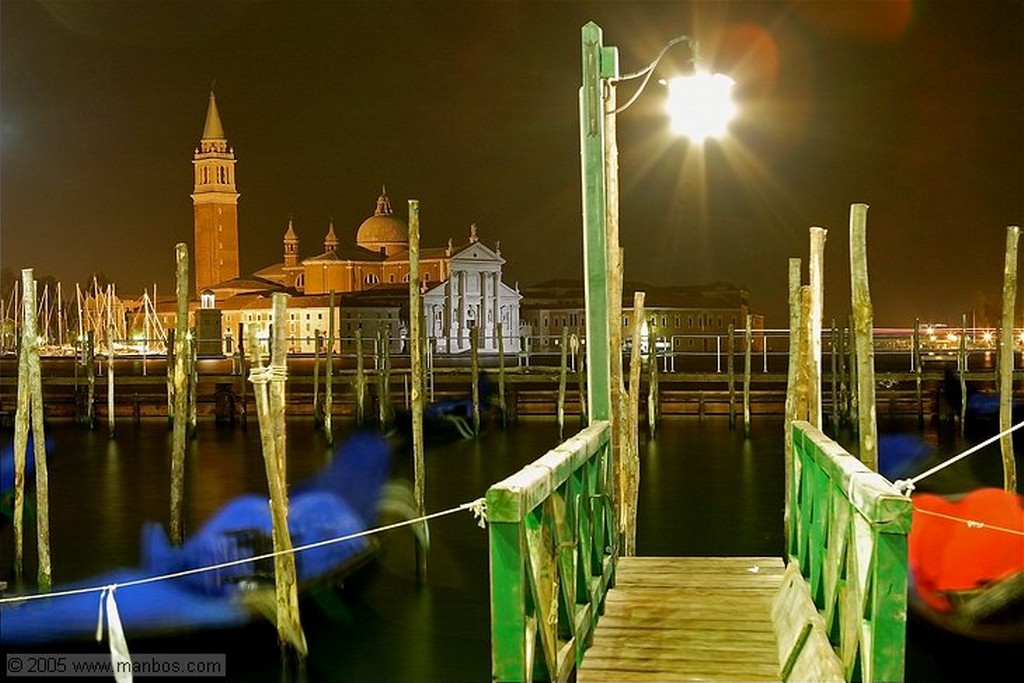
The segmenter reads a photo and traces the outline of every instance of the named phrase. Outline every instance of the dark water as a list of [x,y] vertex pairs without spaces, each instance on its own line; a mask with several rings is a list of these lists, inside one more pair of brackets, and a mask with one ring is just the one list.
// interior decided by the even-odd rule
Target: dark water
[[[303,678],[308,681],[485,681],[491,679],[487,536],[467,511],[432,521],[428,579],[422,586],[416,582],[412,537],[405,529],[388,533],[377,559],[334,592],[304,603],[302,616],[310,651]],[[637,550],[644,555],[781,555],[783,551],[783,435],[781,418],[755,418],[749,439],[741,429],[730,431],[726,420],[666,419],[655,440],[644,439]],[[65,422],[48,424],[54,581],[58,584],[138,562],[138,533],[145,520],[167,520],[170,435],[163,421],[121,425],[113,441],[102,428],[90,433]],[[484,495],[488,486],[532,461],[559,442],[554,420],[524,420],[507,432],[490,432],[475,441],[462,441],[427,449],[427,511],[444,510]],[[247,431],[201,424],[198,439],[190,443],[186,467],[186,531],[195,529],[226,500],[242,492],[266,492],[258,430],[253,423]],[[1018,650],[951,637],[913,619],[908,624],[907,681],[994,679],[1009,666],[1019,674]],[[127,638],[134,653],[226,653],[230,681],[273,681],[286,679],[272,626],[259,622],[248,628],[148,641]],[[316,472],[331,456],[322,434],[311,429],[307,420],[295,419],[288,426],[289,480],[298,482]],[[963,463],[944,480],[947,487],[962,482],[1000,483],[1001,472],[997,447]],[[10,581],[11,529],[0,532],[0,578]],[[955,435],[931,428],[925,435],[940,449],[953,453],[962,445]],[[81,643],[43,647],[46,652],[106,652],[105,644]],[[411,454],[396,452],[395,477],[411,480]],[[882,424],[881,430],[916,429],[916,425]],[[0,447],[9,448],[14,435],[0,432]],[[336,442],[344,439],[346,428],[336,426]],[[25,558],[34,558],[34,548],[28,544]]]

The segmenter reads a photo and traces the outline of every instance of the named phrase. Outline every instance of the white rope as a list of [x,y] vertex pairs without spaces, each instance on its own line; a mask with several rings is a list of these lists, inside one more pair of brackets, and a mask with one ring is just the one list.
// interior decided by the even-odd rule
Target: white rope
[[964,524],[968,527],[974,529],[981,529],[983,528],[1024,537],[1024,531],[1017,529],[1008,528],[986,523],[981,521],[958,517],[930,510],[915,507],[915,512],[932,516]]
[[249,381],[254,384],[264,384],[274,380],[287,380],[287,368],[279,366],[269,365],[261,367],[251,367],[249,375]]
[[[178,578],[274,558],[289,553],[294,553],[369,536],[420,523],[466,510],[472,511],[476,517],[486,519],[486,502],[481,498],[446,510],[428,514],[414,519],[405,520],[339,537],[318,541],[289,549],[270,552],[261,555],[233,560],[198,568],[194,568],[168,574],[138,579],[117,584],[117,588],[122,588]],[[45,598],[51,598],[106,591],[113,588],[109,585],[88,587],[45,593],[31,594],[0,598],[0,604],[19,602]]]
[[914,489],[916,483],[950,466],[1018,429],[1024,425],[1024,420],[955,456],[942,463],[910,479],[904,480],[898,480],[894,483],[894,487],[903,495],[909,495]]

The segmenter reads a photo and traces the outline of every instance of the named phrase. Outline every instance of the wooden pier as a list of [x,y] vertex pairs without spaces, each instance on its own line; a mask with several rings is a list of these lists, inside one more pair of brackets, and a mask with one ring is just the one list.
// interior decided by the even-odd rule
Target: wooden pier
[[779,681],[780,667],[778,648],[771,616],[772,603],[780,589],[785,568],[781,557],[620,557],[618,562],[615,587],[606,595],[605,609],[577,674],[579,683],[603,681]]

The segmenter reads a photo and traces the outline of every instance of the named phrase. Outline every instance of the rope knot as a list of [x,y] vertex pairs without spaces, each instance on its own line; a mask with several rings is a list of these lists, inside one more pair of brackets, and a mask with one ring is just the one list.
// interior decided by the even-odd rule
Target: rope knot
[[487,508],[486,499],[482,497],[464,505],[465,508],[472,512],[480,528],[486,528],[487,518]]

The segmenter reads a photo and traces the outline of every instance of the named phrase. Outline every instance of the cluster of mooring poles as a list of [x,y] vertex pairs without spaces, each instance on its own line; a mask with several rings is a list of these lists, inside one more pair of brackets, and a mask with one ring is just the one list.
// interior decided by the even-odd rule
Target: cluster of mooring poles
[[[854,203],[850,212],[851,334],[849,368],[850,393],[845,387],[846,371],[840,364],[846,362],[845,338],[832,322],[832,422],[835,429],[839,428],[841,403],[858,440],[858,458],[873,471],[878,471],[878,439],[875,394],[873,311],[868,280],[867,255],[867,203]],[[785,415],[785,453],[787,472],[792,466],[792,422],[802,419],[823,430],[821,376],[824,249],[827,231],[819,226],[810,229],[809,285],[802,284],[801,259],[794,258],[789,261],[789,288],[790,348]],[[1005,491],[1016,492],[1016,468],[1010,431],[1013,392],[1014,350],[1013,333],[1017,283],[1017,248],[1020,226],[1009,226],[1007,230],[1002,307],[997,364],[997,381],[999,389],[999,427]],[[913,360],[919,420],[923,421],[921,393],[920,323],[915,322]],[[966,397],[966,334],[960,334],[958,357],[958,372],[962,397]],[[966,400],[962,398],[960,408],[961,431],[966,417]],[[787,501],[790,483],[787,476]],[[961,327],[966,330],[965,315]]]

